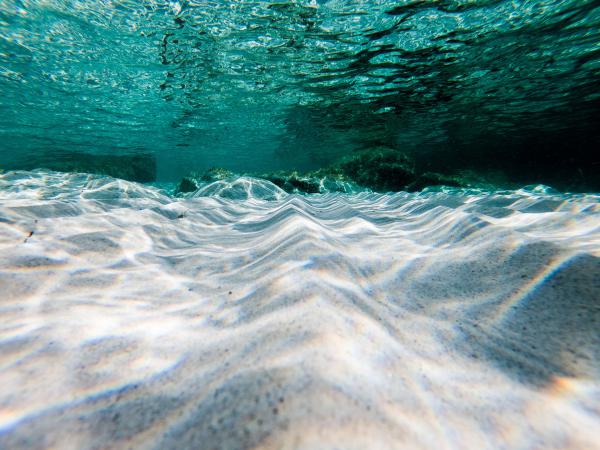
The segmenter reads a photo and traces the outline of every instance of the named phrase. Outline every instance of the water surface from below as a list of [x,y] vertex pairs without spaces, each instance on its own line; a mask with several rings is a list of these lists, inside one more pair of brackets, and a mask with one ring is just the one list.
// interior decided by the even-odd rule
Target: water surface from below
[[475,170],[489,177],[501,175],[520,185],[545,183],[561,190],[599,191],[600,137],[597,125],[600,114],[600,8],[597,0],[525,0],[337,1],[196,1],[6,0],[0,6],[0,168],[72,170],[78,159],[89,159],[89,155],[143,155],[155,165],[157,181],[177,181],[190,170],[203,171],[216,165],[240,173],[281,170],[315,170],[361,149],[386,146],[413,156],[425,172]]

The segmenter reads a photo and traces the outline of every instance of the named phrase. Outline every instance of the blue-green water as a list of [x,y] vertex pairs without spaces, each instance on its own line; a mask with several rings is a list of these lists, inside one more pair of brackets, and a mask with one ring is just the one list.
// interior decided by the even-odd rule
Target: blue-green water
[[[129,1],[3,0],[0,11],[0,168],[105,171],[106,166],[131,166],[130,161],[116,156],[137,155],[142,174],[113,170],[113,175],[144,181],[177,181],[189,172],[221,167],[240,173],[285,170],[307,171],[327,166],[355,152],[381,146],[412,155],[419,170],[455,174],[470,169],[495,182],[544,183],[562,189],[599,190],[600,44],[600,4],[593,0],[282,1]],[[100,155],[94,164],[87,155]]]

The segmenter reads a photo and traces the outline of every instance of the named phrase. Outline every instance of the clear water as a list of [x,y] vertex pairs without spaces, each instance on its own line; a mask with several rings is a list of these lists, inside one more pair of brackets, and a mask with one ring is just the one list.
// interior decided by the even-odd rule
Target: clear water
[[0,0],[0,449],[78,448],[277,449],[525,448],[600,448],[600,3],[596,0],[320,0],[314,1]]
[[221,167],[240,173],[280,170],[314,170],[359,150],[383,145],[413,155],[422,171],[452,172],[472,169],[495,182],[508,181],[521,185],[541,183],[565,190],[598,190],[600,134],[597,126],[600,109],[600,8],[595,0],[282,1],[127,1],[5,0],[0,3],[0,169],[31,169],[41,167],[63,170],[90,168],[90,164],[74,164],[88,154],[109,156],[141,154],[156,171],[142,180],[177,181],[189,172]]

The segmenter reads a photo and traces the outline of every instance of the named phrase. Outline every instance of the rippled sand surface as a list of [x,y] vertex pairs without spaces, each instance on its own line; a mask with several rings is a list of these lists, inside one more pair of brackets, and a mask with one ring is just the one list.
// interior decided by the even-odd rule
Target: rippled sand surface
[[[187,199],[174,199],[154,188],[103,177],[45,172],[11,172],[0,176],[0,448],[156,448],[227,449],[250,448],[388,449],[402,448],[600,448],[600,208],[598,195],[558,195],[542,188],[494,194],[474,191],[302,196],[287,195],[268,183],[241,179],[233,186],[215,185]],[[248,199],[238,199],[245,189],[253,189]]]

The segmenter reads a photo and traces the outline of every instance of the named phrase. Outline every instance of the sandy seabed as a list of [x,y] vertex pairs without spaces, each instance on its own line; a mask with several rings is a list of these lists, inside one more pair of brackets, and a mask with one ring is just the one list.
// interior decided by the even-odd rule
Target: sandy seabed
[[474,191],[308,196],[287,195],[268,183],[244,179],[212,185],[186,199],[175,199],[154,188],[98,176],[37,171],[0,174],[0,448],[312,449],[483,448],[600,448],[600,195],[562,195],[540,188],[494,194]]

